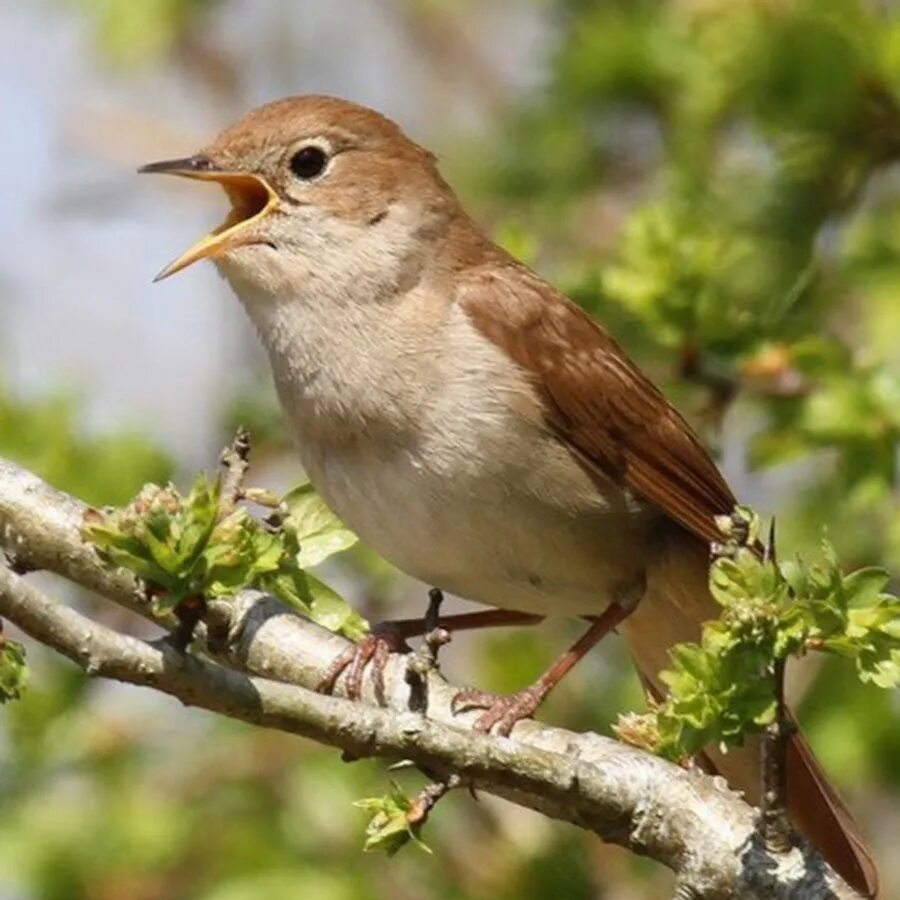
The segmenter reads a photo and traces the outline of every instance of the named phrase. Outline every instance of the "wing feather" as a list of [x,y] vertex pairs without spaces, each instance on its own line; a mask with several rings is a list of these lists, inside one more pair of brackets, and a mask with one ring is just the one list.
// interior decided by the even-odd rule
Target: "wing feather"
[[582,459],[638,497],[653,504],[705,542],[711,542],[719,536],[713,517],[731,512],[736,502],[732,492],[691,428],[652,383],[640,372],[610,335],[581,308],[519,265],[510,265],[485,271],[473,270],[462,281],[457,301],[480,331],[534,377],[536,386],[544,400],[549,423]]

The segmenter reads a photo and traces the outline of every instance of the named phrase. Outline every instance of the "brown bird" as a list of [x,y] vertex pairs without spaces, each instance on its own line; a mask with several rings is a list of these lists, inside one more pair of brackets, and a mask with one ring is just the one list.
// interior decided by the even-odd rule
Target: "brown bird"
[[[664,693],[658,677],[673,643],[698,639],[700,624],[719,612],[708,591],[709,544],[719,536],[713,517],[732,512],[736,499],[690,427],[600,325],[569,299],[493,243],[468,216],[436,167],[435,156],[406,137],[395,123],[373,111],[332,97],[306,96],[277,101],[252,111],[195,156],[146,166],[143,170],[218,182],[230,198],[233,209],[222,224],[159,274],[163,278],[202,258],[212,259],[240,298],[269,355],[276,388],[310,479],[332,509],[384,558],[424,582],[495,609],[443,620],[449,628],[536,621],[547,615],[589,618],[588,632],[535,684],[508,699],[467,691],[458,702],[487,708],[478,727],[507,730],[533,710],[572,665],[607,631],[618,629],[650,689]],[[857,828],[801,736],[795,735],[789,753],[790,810],[794,820],[845,879],[874,895],[877,875]],[[710,750],[713,767],[754,803],[759,799],[759,746],[752,742],[725,755]],[[349,664],[352,687],[369,660],[382,661],[393,639],[411,635],[415,628],[406,621],[365,642],[331,673]]]

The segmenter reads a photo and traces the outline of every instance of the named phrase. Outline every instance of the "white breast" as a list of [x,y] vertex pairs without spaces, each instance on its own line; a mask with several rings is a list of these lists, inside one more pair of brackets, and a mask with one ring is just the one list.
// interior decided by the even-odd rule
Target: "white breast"
[[449,303],[434,309],[435,299],[409,297],[402,308],[359,307],[337,310],[299,303],[264,306],[245,301],[269,351],[279,395],[298,442],[303,463],[313,483],[332,508],[367,543],[401,569],[427,583],[488,605],[550,614],[573,615],[597,613],[613,598],[632,594],[642,581],[642,552],[649,520],[617,489],[608,484],[605,497],[597,482],[546,428],[527,380],[500,351],[476,332],[465,315]]

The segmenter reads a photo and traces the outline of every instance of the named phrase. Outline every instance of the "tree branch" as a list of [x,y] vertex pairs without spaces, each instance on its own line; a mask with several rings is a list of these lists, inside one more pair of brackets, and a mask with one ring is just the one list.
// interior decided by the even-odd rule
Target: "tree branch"
[[[685,770],[629,746],[592,734],[578,734],[528,721],[516,725],[511,738],[485,736],[468,730],[476,714],[453,716],[449,702],[456,690],[435,672],[428,672],[427,713],[411,712],[406,656],[393,655],[386,672],[386,709],[374,706],[371,678],[364,680],[365,704],[317,694],[310,690],[347,645],[346,640],[294,615],[274,599],[248,592],[232,600],[212,602],[197,634],[216,661],[180,651],[167,642],[150,643],[118,633],[50,600],[23,577],[0,565],[0,613],[37,641],[59,650],[91,674],[155,688],[183,702],[252,723],[298,734],[356,755],[404,758],[441,777],[460,776],[466,783],[595,832],[603,838],[660,861],[677,872],[679,896],[713,898],[857,897],[827,866],[805,841],[785,855],[767,851],[757,826],[758,814],[716,779]],[[48,569],[153,619],[152,612],[137,582],[125,573],[106,571],[93,551],[81,541],[79,530],[85,507],[13,464],[0,460],[0,545],[24,567]]]

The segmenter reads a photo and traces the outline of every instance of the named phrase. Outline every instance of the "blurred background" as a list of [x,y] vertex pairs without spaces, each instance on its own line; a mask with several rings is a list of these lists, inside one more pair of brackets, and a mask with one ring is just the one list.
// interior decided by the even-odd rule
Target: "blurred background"
[[[302,478],[285,439],[262,357],[236,303],[208,264],[154,287],[152,274],[221,217],[224,199],[210,188],[134,176],[142,162],[189,154],[249,107],[290,93],[329,92],[380,108],[440,155],[444,172],[496,238],[600,316],[704,434],[740,497],[778,520],[780,553],[815,554],[824,528],[848,565],[900,566],[897,439],[900,432],[900,74],[900,4],[881,0],[335,0],[0,0],[0,451],[93,503],[122,503],[147,480],[185,479],[213,463],[237,422],[250,426],[256,443],[252,482],[281,489]],[[151,693],[85,680],[72,666],[28,644],[32,673],[26,697],[0,712],[0,899],[5,900],[252,900],[271,896],[325,900],[450,900],[454,898],[665,898],[672,892],[669,872],[576,830],[493,799],[450,795],[426,828],[432,856],[410,847],[394,859],[360,853],[366,817],[351,801],[385,792],[391,777],[381,762],[342,763],[335,754],[295,738],[216,719]],[[802,724],[877,848],[888,896],[900,896],[900,704],[897,695],[862,686],[840,661],[805,660],[790,672]],[[443,658],[450,678],[498,690],[516,689],[540,672],[571,636],[572,625],[558,622],[535,629],[458,636]],[[617,712],[641,707],[641,695],[621,648],[613,638],[584,662],[540,715],[567,728],[607,731]],[[426,593],[362,548],[325,573],[371,620],[421,611]],[[126,629],[145,628],[95,600],[68,596]]]

